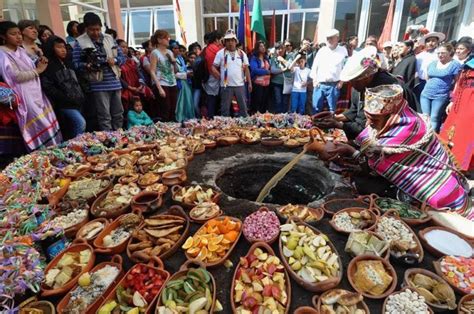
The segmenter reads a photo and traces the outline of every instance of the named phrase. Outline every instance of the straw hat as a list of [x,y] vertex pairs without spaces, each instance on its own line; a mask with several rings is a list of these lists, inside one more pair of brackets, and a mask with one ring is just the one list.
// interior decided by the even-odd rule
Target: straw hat
[[235,30],[230,29],[228,30],[227,30],[224,36],[224,40],[229,39],[233,39],[237,41],[238,44],[238,40],[236,35],[234,31]]
[[431,37],[437,37],[440,42],[444,40],[445,40],[446,36],[442,33],[438,32],[430,32],[422,37],[419,41],[420,44],[424,45],[426,40],[427,39]]
[[340,80],[344,82],[350,81],[360,76],[368,71],[372,71],[375,72],[379,67],[379,61],[377,55],[377,51],[376,47],[372,46],[368,46],[363,49],[354,53],[347,61],[341,73]]
[[364,111],[369,114],[374,115],[385,115],[395,113],[399,111],[404,103],[403,94],[403,90],[401,86],[396,84],[390,85],[382,85],[371,88],[366,88],[365,95],[365,100]]

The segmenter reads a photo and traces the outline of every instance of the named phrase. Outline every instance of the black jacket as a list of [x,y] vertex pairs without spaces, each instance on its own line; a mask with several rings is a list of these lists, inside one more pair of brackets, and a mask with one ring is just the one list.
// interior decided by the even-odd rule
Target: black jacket
[[43,50],[45,55],[48,59],[48,67],[41,75],[41,82],[43,90],[52,103],[54,108],[75,109],[81,110],[85,100],[84,94],[79,84],[76,74],[72,68],[72,64],[66,60],[63,62],[55,56],[53,48],[55,43],[62,40],[58,37],[52,35],[45,44]]
[[401,78],[403,81],[403,86],[406,88],[413,89],[418,82],[416,75],[416,58],[414,54],[415,53],[411,53],[406,56],[393,68],[391,73],[396,76]]

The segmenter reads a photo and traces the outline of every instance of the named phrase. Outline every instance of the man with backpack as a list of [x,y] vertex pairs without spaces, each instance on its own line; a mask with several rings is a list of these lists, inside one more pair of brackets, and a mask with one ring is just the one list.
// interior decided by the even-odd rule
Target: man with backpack
[[220,87],[220,77],[219,72],[215,73],[212,72],[214,60],[218,51],[222,49],[221,37],[222,39],[222,34],[216,30],[208,34],[208,44],[200,54],[201,61],[196,58],[195,67],[192,68],[195,75],[202,75],[201,79],[204,92],[206,96],[206,100],[207,114],[208,118],[213,118],[216,112],[218,98]]

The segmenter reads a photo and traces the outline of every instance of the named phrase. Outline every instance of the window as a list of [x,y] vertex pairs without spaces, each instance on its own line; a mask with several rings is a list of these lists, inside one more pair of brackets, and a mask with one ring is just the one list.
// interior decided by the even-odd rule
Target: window
[[128,25],[127,20],[127,11],[121,11],[121,15],[122,25],[124,29],[125,38],[127,38],[126,34],[127,34]]
[[335,27],[337,29],[340,31],[342,41],[346,41],[349,36],[357,35],[358,31],[360,16],[360,9],[362,4],[362,0],[355,1],[351,0],[337,0],[336,8]]
[[317,24],[319,16],[319,13],[315,13],[309,12],[305,14],[305,19],[304,30],[303,39],[306,38],[310,39],[312,41],[314,38]]
[[222,33],[224,34],[229,28],[229,21],[227,16],[223,17],[216,17],[217,25],[217,30]]
[[[368,27],[367,36],[372,35],[380,36],[387,16],[388,10],[390,4],[390,0],[371,0],[369,13],[368,20]],[[365,38],[359,38],[361,42],[365,40]]]
[[403,36],[407,29],[411,25],[422,25],[426,26],[430,4],[430,1],[417,1],[405,0],[401,16],[400,30],[398,40],[402,40]]
[[291,41],[295,43],[299,43],[301,39],[302,29],[302,27],[303,13],[291,13],[290,16],[290,22],[289,26],[288,37]]
[[136,46],[141,45],[141,43],[149,39],[151,32],[151,17],[152,11],[150,10],[142,11],[130,11],[130,25],[129,32],[130,30],[129,39],[129,44],[132,46]]
[[208,33],[214,31],[215,29],[215,18],[213,17],[209,17],[211,18],[206,17],[205,19],[204,17],[204,33]]
[[202,0],[203,2],[203,12],[204,14],[215,13],[228,13],[229,11],[229,4],[228,0]]
[[[281,41],[282,32],[282,27],[281,27],[283,15],[275,15],[275,29],[276,27],[275,34],[276,34],[275,39],[276,42]],[[269,41],[271,32],[272,20],[272,16],[274,15],[266,15],[268,16],[264,16],[264,24],[266,33],[266,37],[267,41]]]
[[176,36],[174,18],[174,11],[172,10],[156,10],[155,13],[155,29],[152,31],[159,29],[165,30],[169,33],[171,38],[173,38]]
[[441,0],[435,25],[435,31],[440,32],[445,34],[447,40],[457,39],[455,37],[458,32],[460,21],[463,16],[463,11],[465,6],[464,1],[460,0],[451,0],[447,1],[445,0]]
[[289,0],[290,3],[289,6],[290,9],[308,9],[319,8],[320,6],[320,0]]
[[130,6],[131,8],[136,7],[146,7],[164,5],[172,5],[174,1],[170,0],[129,0]]

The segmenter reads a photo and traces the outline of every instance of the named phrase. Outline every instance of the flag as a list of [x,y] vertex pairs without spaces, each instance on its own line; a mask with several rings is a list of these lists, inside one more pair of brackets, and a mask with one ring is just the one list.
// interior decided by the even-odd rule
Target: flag
[[250,17],[247,0],[240,0],[240,5],[239,22],[238,26],[237,35],[239,41],[242,45],[243,50],[249,52],[253,49],[252,44],[250,25]]
[[395,4],[395,0],[390,0],[389,8],[387,14],[383,29],[378,41],[378,47],[382,47],[384,42],[388,41],[391,39],[391,35],[393,22],[394,8]]
[[254,0],[253,6],[252,17],[251,30],[257,33],[260,36],[256,36],[260,39],[262,39],[266,40],[266,36],[265,32],[264,21],[261,8],[260,0]]
[[276,21],[275,10],[273,10],[273,12],[271,24],[271,28],[269,38],[269,47],[273,47],[276,41]]
[[184,46],[187,46],[186,33],[186,32],[184,28],[184,21],[180,8],[179,1],[177,0],[175,0],[176,6],[176,10],[178,22],[179,28],[180,26],[180,31],[181,35],[182,43]]

